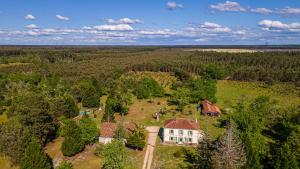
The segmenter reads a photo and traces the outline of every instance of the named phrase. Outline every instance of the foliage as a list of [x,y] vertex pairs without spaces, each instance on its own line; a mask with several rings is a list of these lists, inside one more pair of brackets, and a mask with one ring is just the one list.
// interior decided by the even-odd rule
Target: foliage
[[138,99],[148,99],[154,97],[162,97],[164,95],[164,91],[163,87],[158,84],[153,78],[148,77],[144,77],[140,82],[139,81],[136,87],[135,85],[135,89],[134,92]]
[[126,145],[127,146],[131,148],[142,150],[145,147],[146,143],[145,138],[146,140],[145,130],[144,126],[136,124],[135,123],[135,128],[132,133],[133,134],[130,134],[127,140]]
[[98,134],[99,136],[99,131],[97,127],[96,122],[92,119],[88,117],[84,117],[80,120],[79,124],[80,130],[81,128],[82,138],[85,143],[85,144],[89,144],[94,143],[97,139]]
[[188,168],[193,169],[212,169],[213,167],[213,159],[212,161],[213,151],[215,150],[211,140],[208,136],[209,135],[205,135],[203,139],[203,140],[200,141],[199,144],[196,149],[188,150],[185,151],[185,161],[187,162]]
[[24,157],[22,158],[21,165],[20,169],[51,169],[51,164],[50,160],[47,156],[43,151],[42,146],[34,139],[32,139],[32,140],[27,146],[25,150]]
[[63,161],[58,167],[55,168],[58,169],[73,169],[73,167],[72,163],[67,161]]
[[189,80],[186,85],[190,90],[191,92],[191,100],[189,100],[193,103],[198,103],[199,101],[200,100],[207,99],[211,101],[212,102],[216,102],[217,100],[215,96],[216,92],[216,81],[210,78],[205,78],[201,77],[194,80]]
[[125,167],[125,163],[127,158],[127,155],[124,144],[122,141],[117,140],[113,140],[111,143],[105,144],[101,149],[100,154],[103,158],[103,161],[102,168],[109,169],[121,169]]
[[85,78],[87,79],[83,79],[76,82],[76,84],[71,87],[71,94],[76,98],[78,102],[82,102],[82,105],[85,107],[90,107],[88,108],[94,107],[98,107],[100,103],[100,97],[103,95],[104,89],[102,88],[97,80],[93,78]]
[[30,93],[25,95],[16,97],[12,100],[12,104],[9,110],[9,117],[13,117],[14,116],[18,118],[23,127],[28,128],[28,130],[32,133],[44,143],[51,134],[52,136],[55,132],[55,128],[52,117],[48,112],[49,108],[49,104],[42,95],[37,94],[33,93]]
[[84,142],[85,141],[82,137],[82,132],[80,128],[74,121],[70,121],[67,125],[65,129],[65,137],[61,147],[61,152],[62,150],[63,155],[68,156],[72,156],[83,150],[85,145]]
[[118,140],[123,141],[125,138],[125,133],[126,135],[125,130],[121,124],[118,124],[115,132],[113,138],[114,138]]
[[64,96],[55,98],[50,104],[50,110],[51,114],[58,118],[58,117],[63,116],[67,118],[71,118],[76,116],[79,114],[79,110],[72,96],[68,95],[66,95]]
[[23,128],[18,119],[14,118],[10,118],[7,122],[2,125],[0,125],[0,152],[5,155],[9,156],[14,164],[18,164],[21,160],[24,154],[25,150],[25,148],[31,140],[32,134],[27,128]]
[[170,100],[172,103],[177,105],[178,106],[177,109],[181,111],[183,111],[184,107],[189,104],[191,92],[188,88],[177,88],[177,89],[173,94]]
[[132,102],[131,98],[131,94],[127,91],[129,90],[124,89],[118,84],[115,85],[117,86],[113,89],[112,90],[106,101],[105,108],[105,113],[103,116],[102,121],[114,121],[114,113],[118,112],[119,113],[122,115],[126,115],[127,114],[129,110],[129,106]]

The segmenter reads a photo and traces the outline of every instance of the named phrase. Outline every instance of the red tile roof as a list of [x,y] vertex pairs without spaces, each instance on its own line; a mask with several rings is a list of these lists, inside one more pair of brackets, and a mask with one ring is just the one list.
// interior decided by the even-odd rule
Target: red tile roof
[[114,123],[108,122],[104,122],[101,127],[100,130],[100,136],[103,137],[108,137],[112,138],[114,136],[116,128],[116,124]]
[[216,106],[213,105],[210,101],[206,100],[205,100],[203,101],[202,102],[203,108],[202,112],[205,113],[219,113],[219,114],[221,113],[220,109]]
[[177,118],[173,119],[170,119],[165,121],[164,126],[166,128],[182,129],[186,129],[197,130],[199,129],[199,124],[197,122],[184,118]]

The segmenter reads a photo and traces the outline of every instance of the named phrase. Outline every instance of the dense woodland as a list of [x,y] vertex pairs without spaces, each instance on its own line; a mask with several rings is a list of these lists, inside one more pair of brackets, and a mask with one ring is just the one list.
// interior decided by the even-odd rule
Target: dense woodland
[[[7,115],[7,120],[0,124],[0,154],[9,156],[14,164],[20,165],[21,169],[53,168],[51,160],[43,151],[43,146],[60,135],[65,138],[61,148],[63,155],[72,156],[82,151],[86,145],[95,143],[99,133],[95,122],[86,116],[77,122],[70,120],[79,114],[78,104],[84,107],[98,109],[100,105],[100,96],[107,95],[102,121],[115,121],[115,113],[126,117],[133,97],[141,100],[167,96],[170,104],[176,105],[179,111],[183,111],[185,106],[192,103],[197,103],[202,99],[207,99],[217,103],[216,92],[216,86],[217,80],[224,79],[247,81],[262,81],[269,85],[278,82],[287,82],[299,87],[300,79],[300,52],[272,52],[238,53],[198,52],[187,51],[181,48],[155,47],[0,47],[0,113]],[[300,105],[289,107],[280,107],[269,97],[261,96],[250,102],[241,99],[231,112],[222,117],[221,126],[227,129],[226,133],[217,140],[211,140],[208,132],[204,140],[193,150],[183,152],[186,163],[182,168],[220,168],[233,169],[237,168],[256,169],[295,169],[300,168]],[[104,158],[103,168],[125,168],[126,154],[124,146],[139,150],[143,149],[145,145],[145,135],[144,126],[137,124],[131,134],[127,135],[120,125],[115,136],[116,140],[110,144],[99,148],[95,153]],[[178,79],[171,85],[172,93],[167,93],[161,85],[151,77],[139,77],[133,78],[125,75],[131,71],[139,71],[170,72]],[[72,168],[72,164],[64,161],[59,168]],[[122,144],[124,137],[128,140],[126,145]]]
[[173,72],[180,70],[201,75],[210,74],[216,79],[228,79],[248,81],[265,81],[270,82],[274,81],[291,82],[299,83],[300,77],[300,56],[300,52],[295,51],[287,52],[274,52],[270,51],[266,52],[242,53],[230,53],[208,52],[190,51],[180,48],[146,47],[52,47],[26,47],[22,48],[18,47],[2,47],[0,51],[0,63],[24,63],[11,66],[0,67],[1,72],[39,72],[43,74],[56,74],[70,81],[74,81],[84,77],[91,76],[105,83],[109,83],[112,79],[117,78],[120,72],[131,70],[138,71],[154,71]]

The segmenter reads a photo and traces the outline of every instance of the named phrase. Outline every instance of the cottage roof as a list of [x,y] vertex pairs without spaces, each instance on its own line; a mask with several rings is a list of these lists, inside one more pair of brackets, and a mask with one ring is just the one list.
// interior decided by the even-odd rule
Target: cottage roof
[[203,110],[202,109],[203,113],[210,113],[214,112],[212,113],[218,112],[216,113],[221,113],[220,109],[218,109],[220,108],[214,105],[209,101],[208,100],[204,100],[203,102],[202,100]]
[[166,128],[182,129],[199,130],[199,124],[197,122],[184,118],[177,118],[173,119],[170,119],[165,121],[164,126]]
[[116,123],[106,122],[104,122],[101,127],[100,130],[100,136],[103,137],[107,137],[112,138],[114,136],[116,128]]

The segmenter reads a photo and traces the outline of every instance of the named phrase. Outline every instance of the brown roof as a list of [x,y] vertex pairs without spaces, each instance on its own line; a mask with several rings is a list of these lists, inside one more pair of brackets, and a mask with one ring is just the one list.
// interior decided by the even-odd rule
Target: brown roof
[[177,118],[173,119],[170,119],[165,121],[164,126],[166,128],[182,129],[186,129],[197,130],[199,129],[199,124],[197,122],[184,118]]
[[208,100],[204,100],[203,102],[202,100],[203,110],[202,109],[203,113],[213,113],[218,112],[216,113],[221,113],[220,109],[218,109],[220,108],[214,105],[209,101]]
[[114,136],[116,128],[116,124],[114,123],[108,122],[104,122],[101,127],[100,130],[100,136],[103,137],[108,137],[112,138]]

